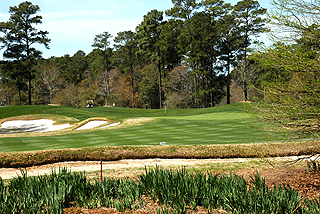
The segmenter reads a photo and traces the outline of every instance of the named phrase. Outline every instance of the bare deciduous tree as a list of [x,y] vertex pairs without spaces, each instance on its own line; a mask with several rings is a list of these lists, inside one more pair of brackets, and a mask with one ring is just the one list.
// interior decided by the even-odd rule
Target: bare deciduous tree
[[53,95],[54,91],[58,89],[59,85],[61,84],[61,80],[59,76],[60,74],[60,72],[57,66],[50,63],[47,65],[43,65],[45,66],[40,67],[39,72],[40,70],[40,76],[44,84],[45,85],[46,85],[50,93],[50,102],[52,105],[53,101]]

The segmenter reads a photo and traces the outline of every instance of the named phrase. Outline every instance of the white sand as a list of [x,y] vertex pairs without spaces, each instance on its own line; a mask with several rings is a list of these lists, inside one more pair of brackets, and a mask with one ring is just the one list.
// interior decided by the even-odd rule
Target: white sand
[[[0,134],[12,134],[30,132],[40,132],[55,131],[60,130],[71,127],[70,123],[58,125],[53,125],[54,121],[46,119],[40,119],[38,120],[22,120],[6,121],[1,124],[0,130]],[[83,125],[76,129],[77,130],[81,130],[94,128],[104,124],[108,124],[108,121],[98,120],[93,120]],[[118,125],[120,123],[113,123],[102,127],[102,128],[114,126]]]
[[39,120],[24,120],[6,121],[1,124],[0,130],[0,134],[22,133],[25,132],[42,132],[59,130],[70,127],[71,126],[70,124],[54,125],[53,126],[54,121],[46,119],[41,119]]
[[80,127],[75,130],[78,130],[89,129],[97,127],[106,123],[107,123],[107,121],[95,120],[91,121],[90,121],[82,126],[80,126]]

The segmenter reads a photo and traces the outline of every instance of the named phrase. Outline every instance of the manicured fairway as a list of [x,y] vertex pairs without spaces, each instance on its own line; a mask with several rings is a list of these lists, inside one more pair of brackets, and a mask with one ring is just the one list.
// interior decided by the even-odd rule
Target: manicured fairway
[[[243,104],[234,104],[227,106],[223,106],[205,109],[195,109],[167,110],[167,114],[164,114],[164,110],[151,110],[120,108],[104,108],[104,107],[89,109],[76,109],[68,107],[45,107],[43,108],[36,106],[38,113],[45,114],[53,114],[73,117],[82,120],[92,117],[105,117],[115,119],[122,121],[127,118],[146,117],[152,117],[156,119],[143,125],[115,129],[90,131],[83,133],[74,133],[66,135],[61,135],[37,137],[26,137],[0,138],[0,144],[1,152],[53,149],[74,148],[84,147],[103,146],[136,145],[158,145],[162,142],[166,142],[167,145],[208,144],[223,144],[250,143],[285,139],[280,133],[268,133],[260,130],[259,127],[263,124],[257,124],[251,116],[242,109]],[[28,110],[23,110],[23,114],[33,114],[32,106],[27,106]],[[0,116],[4,115],[11,116],[8,112],[4,113],[0,107]]]

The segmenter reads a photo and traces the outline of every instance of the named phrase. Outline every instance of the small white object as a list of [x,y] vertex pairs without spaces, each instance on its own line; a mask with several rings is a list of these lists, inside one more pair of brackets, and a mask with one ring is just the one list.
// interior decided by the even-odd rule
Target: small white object
[[166,142],[160,142],[160,145],[166,145]]

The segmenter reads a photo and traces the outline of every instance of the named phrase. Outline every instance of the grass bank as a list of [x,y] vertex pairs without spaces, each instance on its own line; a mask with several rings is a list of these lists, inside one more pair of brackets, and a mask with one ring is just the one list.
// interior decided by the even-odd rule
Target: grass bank
[[214,158],[256,158],[271,157],[292,156],[301,155],[320,154],[320,141],[306,141],[304,142],[286,142],[278,143],[256,144],[245,144],[235,145],[231,144],[225,145],[184,145],[162,146],[125,146],[103,147],[80,148],[74,149],[43,150],[39,151],[15,152],[0,153],[0,167],[25,167],[67,161],[97,161],[101,160],[106,161],[113,161],[127,159],[169,158],[193,158],[197,159]]

